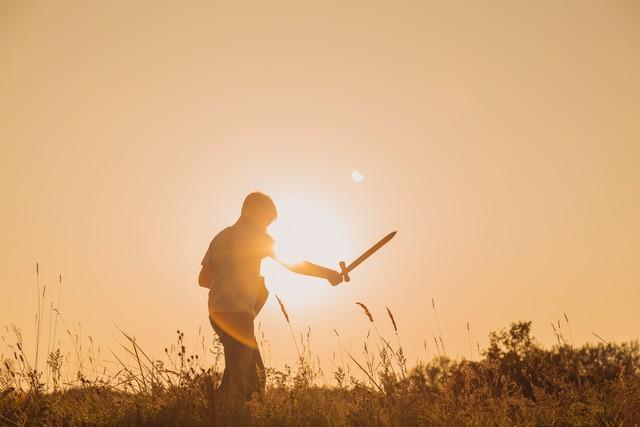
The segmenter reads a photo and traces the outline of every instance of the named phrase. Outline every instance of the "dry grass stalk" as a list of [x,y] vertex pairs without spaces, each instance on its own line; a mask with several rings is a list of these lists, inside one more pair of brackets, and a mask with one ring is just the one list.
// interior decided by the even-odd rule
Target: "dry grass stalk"
[[470,330],[470,324],[468,320],[466,323],[468,339],[468,344],[469,354],[470,360],[473,359],[472,348]]
[[563,313],[568,329],[571,342],[571,346],[573,345],[574,341],[574,340],[570,324],[568,317],[566,313]]
[[42,307],[44,304],[44,298],[42,298],[44,295],[44,288],[41,297],[40,287],[39,264],[40,263],[36,263],[36,273],[37,295],[37,311],[35,319],[36,326],[35,356],[35,360],[34,367],[36,371],[38,370],[39,352],[40,335],[41,329],[42,319]]
[[371,375],[348,351],[347,354],[360,370],[366,375],[373,385],[375,385],[378,390],[382,393],[384,394],[384,391],[382,387],[377,383],[372,375]]
[[596,333],[592,331],[591,333],[600,340],[606,345],[610,344],[609,343],[597,334]]
[[435,335],[434,335],[433,339],[434,339],[435,346],[439,357],[443,357],[442,356],[439,346],[438,341]]
[[276,296],[277,301],[289,327],[290,333],[296,349],[298,355],[299,361],[302,365],[304,359],[302,354],[300,350],[291,324],[290,319],[284,304],[277,294]]
[[445,357],[447,356],[442,336],[442,333],[438,315],[435,306],[435,302],[433,297],[432,300],[432,306],[436,323],[438,330],[440,342],[442,349],[443,354]]

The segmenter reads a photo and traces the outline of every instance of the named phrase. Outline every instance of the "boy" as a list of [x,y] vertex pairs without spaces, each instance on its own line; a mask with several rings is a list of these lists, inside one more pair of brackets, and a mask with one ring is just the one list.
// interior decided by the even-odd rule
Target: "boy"
[[202,261],[202,268],[199,275],[199,285],[210,289],[208,303],[210,323],[223,344],[225,357],[225,369],[219,391],[249,400],[254,392],[264,392],[264,367],[254,333],[254,319],[266,301],[268,293],[260,273],[260,265],[263,258],[271,257],[293,272],[327,279],[333,287],[343,280],[339,272],[316,265],[306,261],[293,265],[286,264],[276,258],[273,251],[274,240],[267,234],[266,229],[277,217],[276,207],[270,197],[255,191],[246,197],[243,204],[240,217],[236,223],[217,234],[211,243]]

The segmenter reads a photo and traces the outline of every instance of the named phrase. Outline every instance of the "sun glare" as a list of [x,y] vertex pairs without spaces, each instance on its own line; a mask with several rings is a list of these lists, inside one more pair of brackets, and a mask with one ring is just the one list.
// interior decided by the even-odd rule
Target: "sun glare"
[[[276,200],[278,208],[278,219],[268,230],[276,242],[274,250],[277,257],[284,262],[293,264],[306,260],[330,268],[337,269],[339,261],[350,253],[350,246],[347,225],[338,210],[319,201],[298,198],[285,200]],[[267,280],[270,290],[284,297],[285,301],[291,304],[317,303],[330,288],[322,279],[304,277],[290,272],[273,262],[264,262],[263,273]]]

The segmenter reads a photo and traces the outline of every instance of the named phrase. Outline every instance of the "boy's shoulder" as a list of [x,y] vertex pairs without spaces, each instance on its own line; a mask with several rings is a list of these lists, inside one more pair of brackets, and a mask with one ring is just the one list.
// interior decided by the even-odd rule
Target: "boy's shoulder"
[[231,226],[229,226],[220,231],[215,235],[211,241],[211,245],[212,245],[226,239],[231,233]]
[[272,253],[272,249],[274,245],[274,239],[269,235],[265,229],[249,224],[236,224],[230,229],[229,240],[233,246],[238,245],[244,247],[252,248],[260,253],[267,255]]
[[248,252],[261,258],[272,255],[274,246],[274,240],[265,230],[250,224],[240,224],[236,223],[220,231],[212,240],[203,262],[210,257],[215,257],[223,254],[232,255],[236,253],[244,253]]
[[265,230],[251,224],[237,223],[223,229],[216,235],[212,241],[212,243],[235,242],[244,242],[248,243],[253,242],[265,244],[273,244],[274,240]]

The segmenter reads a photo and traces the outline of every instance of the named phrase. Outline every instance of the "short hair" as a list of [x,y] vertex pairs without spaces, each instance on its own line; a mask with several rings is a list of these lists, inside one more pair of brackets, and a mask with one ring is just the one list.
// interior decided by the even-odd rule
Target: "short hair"
[[264,219],[269,223],[274,221],[277,217],[277,212],[275,204],[271,198],[265,194],[260,192],[251,192],[244,200],[241,212],[241,217],[250,218],[260,218]]

